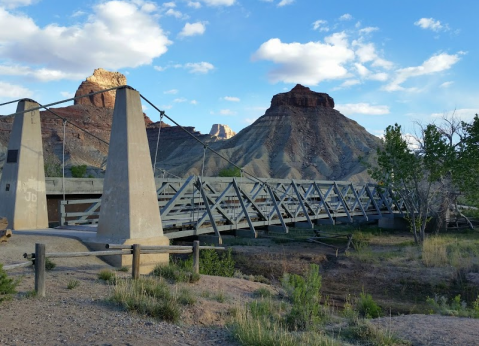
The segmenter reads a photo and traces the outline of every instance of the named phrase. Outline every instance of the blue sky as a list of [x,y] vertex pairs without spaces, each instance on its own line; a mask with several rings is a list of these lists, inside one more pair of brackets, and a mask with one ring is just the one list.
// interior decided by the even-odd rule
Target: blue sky
[[[74,94],[78,85],[98,67],[121,72],[127,76],[128,83],[182,125],[192,126],[206,134],[214,123],[227,124],[237,132],[265,113],[274,94],[287,91],[299,83],[319,92],[325,92],[335,99],[336,108],[374,134],[381,135],[386,126],[397,122],[403,125],[405,132],[413,132],[413,121],[425,123],[453,113],[465,120],[470,120],[479,110],[479,55],[477,15],[479,11],[479,0],[452,1],[440,0],[403,1],[310,0],[181,0],[164,2],[136,0],[113,1],[15,0],[0,0],[0,103],[22,97],[32,98],[44,104],[69,97]],[[156,122],[160,117],[147,105],[144,111]],[[14,106],[0,108],[0,115],[14,112]]]

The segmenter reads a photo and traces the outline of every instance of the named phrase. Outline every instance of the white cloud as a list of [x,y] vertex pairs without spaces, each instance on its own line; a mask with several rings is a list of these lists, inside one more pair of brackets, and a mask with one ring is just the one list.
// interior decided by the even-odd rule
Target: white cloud
[[324,80],[345,78],[348,72],[343,65],[348,62],[354,59],[354,52],[348,48],[343,35],[339,34],[334,35],[325,39],[326,43],[316,42],[310,42],[303,44],[295,42],[293,43],[283,43],[280,39],[275,38],[263,43],[253,56],[253,60],[268,60],[280,65],[278,67],[269,72],[269,78],[271,82],[299,83],[309,85],[316,85]]
[[197,100],[191,100],[190,103],[194,105],[197,105],[198,104]]
[[377,31],[380,29],[377,27],[365,27],[367,28],[360,29],[359,32],[361,34],[368,34],[375,31]]
[[0,75],[25,76],[31,77],[37,80],[44,82],[66,79],[76,80],[84,78],[84,73],[70,73],[57,70],[42,68],[35,70],[27,66],[13,65],[0,65]]
[[187,4],[188,7],[191,7],[197,9],[201,8],[201,4],[200,2],[190,1]]
[[390,91],[404,90],[404,88],[400,85],[410,78],[423,75],[427,75],[447,70],[449,69],[460,60],[459,53],[452,55],[445,53],[441,53],[433,56],[427,60],[423,62],[423,64],[419,66],[403,68],[396,71],[396,75],[392,82],[386,86],[383,90]]
[[32,93],[30,90],[21,86],[8,83],[0,81],[0,98],[8,98],[13,99],[31,97]]
[[208,6],[231,6],[235,4],[236,0],[201,0]]
[[162,6],[168,8],[175,8],[176,6],[175,2],[165,2],[167,3],[163,3]]
[[348,21],[352,19],[353,18],[352,15],[351,15],[347,13],[339,17],[339,20],[344,21]]
[[386,81],[389,77],[390,76],[386,73],[382,72],[381,73],[377,73],[369,75],[368,78],[369,79],[379,81]]
[[354,65],[356,68],[356,69],[360,76],[364,77],[371,73],[370,72],[367,67],[359,63],[355,63]]
[[321,32],[327,32],[329,31],[329,27],[327,25],[327,21],[325,20],[317,20],[312,24],[313,26],[313,30],[318,30]]
[[420,27],[423,29],[428,29],[436,32],[443,31],[448,31],[449,29],[448,24],[444,25],[438,20],[433,19],[435,18],[422,18],[420,19],[413,24]]
[[207,24],[207,22],[196,22],[194,23],[186,23],[182,30],[179,34],[179,36],[184,37],[190,36],[201,35],[205,32],[206,29],[205,24]]
[[173,100],[173,102],[178,103],[183,103],[189,101],[185,98],[177,98]]
[[351,80],[347,80],[340,85],[339,88],[348,88],[348,87],[356,85],[362,83],[359,80],[355,79],[349,79]]
[[221,109],[219,113],[221,114],[219,115],[232,116],[230,115],[234,115],[237,113],[229,109]]
[[165,91],[162,93],[167,94],[177,94],[178,92],[178,90],[176,89],[172,89]]
[[183,14],[183,13],[177,10],[175,10],[171,8],[170,8],[164,13],[168,16],[172,16],[179,19],[184,18],[184,19],[189,17],[188,16]]
[[148,111],[148,107],[142,104],[141,107],[142,107],[142,111],[145,112],[146,112],[147,109]]
[[214,67],[211,63],[205,62],[201,62],[197,63],[188,63],[184,65],[184,69],[185,67],[190,73],[194,73],[205,74],[214,69]]
[[75,94],[71,92],[63,91],[59,93],[61,94],[61,96],[65,98],[73,98]]
[[79,17],[87,14],[85,13],[87,12],[81,11],[80,10],[75,12],[70,16],[74,18],[76,17]]
[[199,63],[174,64],[170,64],[166,66],[154,66],[154,69],[157,70],[161,72],[171,68],[178,69],[182,68],[188,70],[188,72],[192,73],[196,73],[205,74],[214,69],[214,67],[211,63],[205,62],[197,62]]
[[141,10],[147,13],[148,13],[152,12],[157,11],[157,7],[155,3],[151,2],[146,2],[141,5]]
[[234,102],[240,102],[240,99],[237,97],[225,96],[223,99],[227,101]]
[[293,4],[295,0],[281,0],[278,4],[278,5],[276,6],[281,7],[292,4],[292,2]]
[[0,6],[4,7],[8,9],[13,9],[19,7],[31,5],[33,3],[37,1],[35,0],[0,0]]
[[364,114],[369,115],[382,115],[390,113],[389,107],[385,105],[372,105],[368,103],[358,103],[354,104],[339,104],[334,107],[344,115]]
[[377,67],[388,69],[392,68],[393,64],[391,62],[379,57],[376,50],[374,43],[365,43],[360,40],[355,40],[352,44],[355,49],[355,53],[359,61],[362,63],[370,62],[372,66]]
[[173,106],[171,105],[164,105],[162,106],[161,107],[161,108],[167,110],[173,108]]
[[0,7],[0,54],[6,62],[4,66],[9,66],[9,61],[19,64],[33,65],[37,70],[31,75],[38,75],[47,80],[67,78],[77,74],[83,76],[99,66],[108,69],[116,70],[127,67],[135,67],[151,63],[153,59],[165,53],[170,42],[158,24],[156,17],[132,2],[120,1],[107,1],[94,6],[93,13],[89,15],[84,23],[73,26],[60,26],[56,24],[52,24],[42,27],[37,26],[33,20],[25,15],[10,13]]
[[448,81],[443,83],[439,86],[442,88],[447,88],[451,86],[451,85],[455,83],[452,81]]

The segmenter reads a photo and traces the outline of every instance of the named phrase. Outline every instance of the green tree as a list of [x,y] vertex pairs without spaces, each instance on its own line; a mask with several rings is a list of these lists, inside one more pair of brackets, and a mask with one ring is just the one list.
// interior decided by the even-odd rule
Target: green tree
[[457,196],[462,192],[472,204],[478,204],[479,190],[479,182],[478,178],[479,168],[479,119],[477,115],[471,123],[460,122],[453,118],[443,118],[444,122],[440,125],[432,124],[422,127],[420,135],[416,140],[417,148],[411,148],[403,136],[400,125],[388,126],[385,132],[384,146],[377,151],[377,163],[375,167],[369,166],[369,171],[372,177],[385,189],[390,189],[400,198],[404,201],[407,209],[407,216],[416,243],[423,242],[425,235],[426,224],[432,216],[436,217],[438,227],[445,222],[447,212],[452,204],[457,206]]

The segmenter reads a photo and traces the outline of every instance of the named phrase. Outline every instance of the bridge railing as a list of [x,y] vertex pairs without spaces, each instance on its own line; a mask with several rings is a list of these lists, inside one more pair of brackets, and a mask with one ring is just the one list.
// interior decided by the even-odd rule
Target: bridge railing
[[[186,179],[168,179],[159,183],[158,194],[158,204],[165,234],[171,239],[214,232],[219,238],[222,231],[244,229],[252,236],[256,235],[255,227],[266,226],[280,227],[284,232],[288,231],[286,224],[295,223],[300,227],[313,228],[314,224],[333,224],[337,221],[352,222],[359,219],[364,221],[386,217],[392,217],[396,212],[401,214],[406,210],[402,200],[386,189],[380,189],[377,185],[369,183],[359,184],[343,181],[268,179],[260,182],[244,178],[202,178],[191,176]],[[60,219],[62,225],[94,224],[98,222],[101,206],[101,199],[73,200],[60,202]],[[77,210],[71,211],[73,205]],[[83,205],[82,211],[77,209]]]

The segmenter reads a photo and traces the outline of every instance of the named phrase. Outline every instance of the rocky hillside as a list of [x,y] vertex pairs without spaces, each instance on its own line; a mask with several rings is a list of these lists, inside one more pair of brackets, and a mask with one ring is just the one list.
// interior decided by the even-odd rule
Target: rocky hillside
[[[298,85],[289,92],[274,95],[270,107],[262,117],[229,140],[211,143],[210,146],[250,172],[260,177],[319,179],[336,180],[370,180],[363,166],[359,161],[359,157],[369,158],[381,142],[378,138],[370,134],[356,122],[346,117],[334,109],[334,101],[329,95],[312,91],[308,88]],[[183,172],[199,172],[202,160],[202,147],[196,144],[192,149],[180,156],[162,153],[159,164],[176,174]],[[205,174],[214,176],[223,168],[229,166],[215,155],[207,154]]]
[[[358,157],[371,157],[380,143],[378,138],[370,134],[361,126],[334,109],[334,101],[329,95],[312,91],[308,88],[298,85],[288,92],[273,96],[270,109],[254,123],[236,134],[226,125],[213,125],[211,134],[201,134],[192,127],[185,127],[193,136],[188,135],[181,128],[163,123],[153,123],[145,115],[145,122],[153,162],[158,143],[157,167],[183,177],[193,174],[200,174],[204,148],[193,137],[199,139],[249,172],[261,177],[343,180],[370,180]],[[115,94],[111,92],[77,100],[73,106],[51,109],[57,114],[108,142],[110,135]],[[108,147],[104,143],[68,124],[66,128],[66,166],[85,164],[90,167],[89,173],[100,177],[105,166]],[[62,153],[63,131],[62,120],[47,111],[41,112],[45,159],[49,166],[59,165]],[[78,87],[77,96],[112,87],[126,84],[126,78],[118,73],[98,69]],[[3,163],[13,118],[0,117],[0,167]],[[221,169],[229,168],[228,163],[208,151],[206,155],[205,175],[216,176]]]

